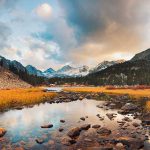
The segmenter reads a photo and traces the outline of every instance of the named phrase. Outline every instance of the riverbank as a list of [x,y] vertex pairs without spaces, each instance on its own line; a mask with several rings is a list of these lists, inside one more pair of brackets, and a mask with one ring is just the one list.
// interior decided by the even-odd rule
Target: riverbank
[[143,97],[149,97],[150,99],[150,89],[110,89],[106,87],[68,87],[64,88],[65,91],[76,92],[94,92],[92,93],[103,92],[109,94],[128,94],[136,98]]
[[3,111],[8,110],[13,108],[20,109],[24,106],[32,106],[32,105],[48,101],[55,97],[57,94],[53,92],[46,92],[41,88],[29,88],[25,89],[21,88],[23,89],[12,89],[4,90],[0,90],[0,111]]
[[[35,104],[37,104],[45,102],[54,101],[54,97],[56,97],[58,103],[59,102],[63,102],[63,99],[60,97],[58,96],[57,98],[58,93],[49,91],[50,92],[47,92],[40,87],[38,88],[34,88],[20,89],[16,89],[0,90],[0,110],[1,112],[7,110],[17,108],[15,109],[20,109],[25,106],[31,106]],[[98,93],[106,93],[106,95],[112,94],[115,95],[122,95],[127,94],[135,98],[140,99],[140,97],[150,97],[150,89],[108,89],[105,87],[66,87],[68,88],[62,87],[63,92],[81,93],[77,98],[81,99],[82,97],[89,93],[92,93],[96,95]],[[150,102],[147,102],[147,108],[150,109]],[[72,98],[72,96],[71,96],[67,98],[67,101],[70,101]],[[94,97],[95,99],[99,99],[99,97]],[[103,99],[105,99],[104,96]]]

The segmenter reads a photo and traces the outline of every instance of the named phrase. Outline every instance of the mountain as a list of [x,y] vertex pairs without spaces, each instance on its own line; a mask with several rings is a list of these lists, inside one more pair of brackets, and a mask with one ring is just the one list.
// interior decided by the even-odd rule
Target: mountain
[[56,73],[63,73],[71,70],[74,69],[74,68],[68,65],[64,66],[60,69],[56,71],[58,72]]
[[19,78],[20,77],[16,75],[7,69],[0,66],[0,89],[16,88],[27,88],[31,87],[31,85],[25,82]]
[[30,75],[41,76],[42,77],[43,76],[43,72],[30,65],[29,65],[27,66],[26,67],[27,73]]
[[125,62],[125,60],[119,60],[115,61],[104,61],[99,64],[95,67],[90,70],[90,73],[95,73],[105,69],[116,64],[119,64]]
[[[37,85],[45,82],[46,78],[45,80],[45,77],[41,77],[40,74],[41,72],[37,70],[37,75],[33,75],[33,73],[29,73],[27,69],[22,64],[15,60],[12,61],[7,59],[4,57],[0,56],[0,66],[3,68],[8,70],[14,74],[16,74],[20,79],[21,80],[22,80],[28,83],[33,85]],[[37,69],[31,66],[28,66],[27,68],[29,67],[31,69]]]
[[[54,82],[55,83],[56,82],[60,84],[67,83],[74,83],[81,84],[101,86],[106,85],[150,85],[150,62],[149,58],[150,54],[150,49],[147,50],[142,52],[135,55],[131,60],[123,62],[122,61],[116,64],[117,63],[111,63],[105,62],[97,66],[96,70],[98,67],[98,71],[91,72],[86,76],[75,78],[64,78],[63,80],[59,79],[60,80],[54,79],[56,80],[49,80],[53,83]],[[110,64],[111,66],[108,65]]]
[[144,60],[150,61],[150,49],[148,49],[144,51],[135,55],[131,60],[131,61]]
[[61,76],[61,75],[64,76],[73,77],[84,76],[88,74],[89,72],[89,67],[87,66],[76,67],[72,67],[68,65],[66,66],[65,66],[58,70],[56,73],[57,77],[58,75]]

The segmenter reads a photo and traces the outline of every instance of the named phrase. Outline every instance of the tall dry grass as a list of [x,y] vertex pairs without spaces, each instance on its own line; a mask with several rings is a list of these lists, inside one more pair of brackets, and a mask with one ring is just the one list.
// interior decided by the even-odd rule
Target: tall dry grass
[[28,89],[18,89],[4,90],[0,90],[0,109],[1,111],[5,109],[7,109],[13,107],[17,107],[21,106],[34,104],[47,101],[51,99],[55,96],[56,96],[56,93],[45,92],[40,88],[30,88]]

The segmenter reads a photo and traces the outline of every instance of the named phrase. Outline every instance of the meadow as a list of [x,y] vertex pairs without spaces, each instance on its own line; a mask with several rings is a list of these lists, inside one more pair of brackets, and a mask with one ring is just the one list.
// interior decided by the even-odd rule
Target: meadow
[[27,89],[12,89],[0,90],[0,111],[6,110],[6,109],[19,107],[24,106],[31,105],[43,102],[48,101],[54,97],[55,95],[56,97],[56,93],[44,92],[43,89],[39,88],[31,88]]

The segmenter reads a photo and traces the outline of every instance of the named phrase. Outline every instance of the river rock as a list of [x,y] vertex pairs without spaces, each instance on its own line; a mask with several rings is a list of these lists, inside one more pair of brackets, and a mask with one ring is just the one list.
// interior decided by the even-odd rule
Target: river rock
[[67,136],[65,136],[61,139],[61,143],[64,145],[69,146],[75,143],[76,143],[76,141]]
[[91,127],[96,129],[102,127],[100,125],[96,124],[97,125],[94,125]]
[[117,143],[116,146],[117,150],[122,150],[124,147],[125,146],[121,143]]
[[127,113],[137,110],[139,108],[137,106],[131,103],[126,103],[121,109],[122,113]]
[[61,119],[60,121],[61,123],[65,123],[65,120]]
[[44,125],[40,127],[42,128],[52,128],[53,126],[53,124],[47,124],[49,125]]
[[72,128],[67,134],[68,136],[72,138],[80,135],[81,129],[82,128],[76,127],[74,128]]
[[115,114],[113,113],[108,113],[106,114],[109,119],[112,120],[115,116]]
[[87,130],[92,126],[89,124],[85,124],[81,126],[81,130]]
[[79,118],[83,121],[85,121],[85,117],[83,117]]
[[64,129],[63,128],[59,128],[59,132],[62,132]]
[[40,139],[36,139],[36,142],[39,144],[43,144],[44,142],[44,140],[39,138]]
[[99,129],[98,128],[97,133],[103,136],[111,134],[111,130],[108,129],[104,127]]
[[132,125],[135,127],[139,127],[141,125],[138,123],[134,122]]
[[4,128],[0,128],[0,137],[3,137],[6,133],[7,132]]

